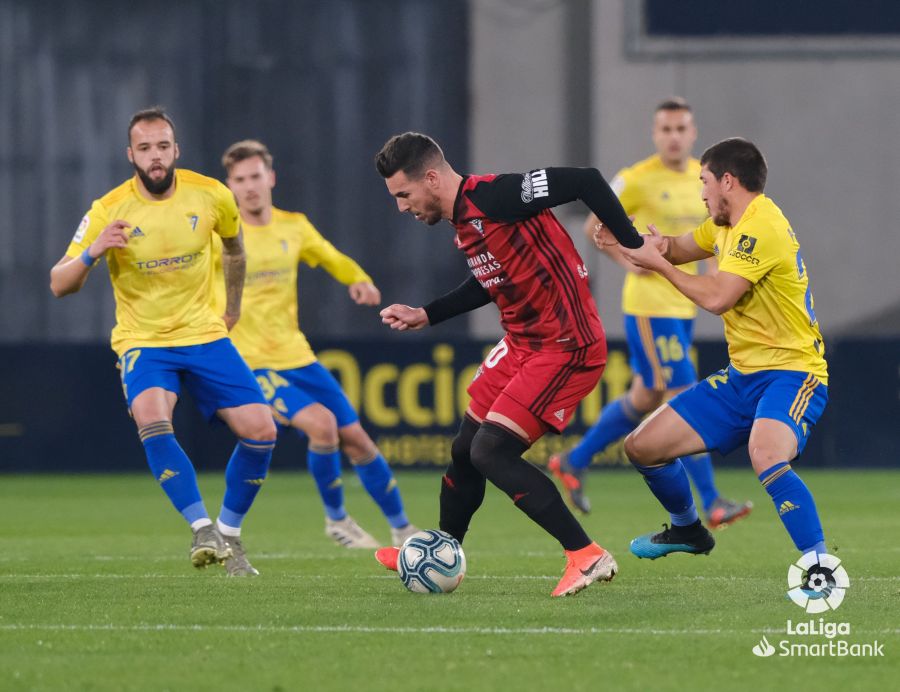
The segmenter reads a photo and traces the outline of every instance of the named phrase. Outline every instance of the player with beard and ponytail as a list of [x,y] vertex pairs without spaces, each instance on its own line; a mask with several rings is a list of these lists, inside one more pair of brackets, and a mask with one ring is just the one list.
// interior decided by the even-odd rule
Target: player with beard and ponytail
[[[179,154],[173,122],[160,107],[136,112],[129,125],[127,155],[136,175],[94,202],[80,224],[63,258],[51,270],[51,290],[58,298],[81,290],[97,260],[105,256],[116,301],[116,322],[110,343],[117,354],[124,393],[154,477],[194,532],[189,556],[195,568],[223,562],[229,576],[253,576],[258,573],[247,561],[239,538],[232,539],[265,479],[277,433],[268,407],[256,379],[227,336],[239,317],[246,262],[236,203],[230,191],[221,182],[175,166]],[[205,416],[222,418],[239,439],[226,470],[226,491],[216,526],[211,522],[200,493],[193,465],[175,438],[171,417],[183,384],[188,388]],[[211,241],[214,233],[222,238],[227,301],[224,316],[213,311]]]
[[[610,553],[591,540],[566,505],[551,479],[521,456],[546,431],[562,432],[582,398],[594,389],[606,364],[606,339],[589,286],[587,269],[567,233],[549,209],[580,198],[625,247],[638,247],[643,243],[610,187],[597,170],[589,168],[541,168],[524,174],[460,175],[451,168],[438,145],[427,135],[410,132],[390,138],[376,157],[376,166],[401,212],[408,212],[430,226],[446,218],[456,230],[455,243],[466,256],[472,275],[456,289],[421,308],[395,304],[381,310],[382,322],[399,331],[424,328],[494,301],[498,308],[506,335],[486,357],[468,390],[472,400],[451,448],[451,459],[440,492],[440,528],[461,542],[484,496],[486,479],[505,492],[524,513],[560,543],[567,557],[566,570],[551,596],[570,596],[596,581],[611,581],[619,568]],[[396,568],[397,548],[382,548],[375,557],[388,568]]]

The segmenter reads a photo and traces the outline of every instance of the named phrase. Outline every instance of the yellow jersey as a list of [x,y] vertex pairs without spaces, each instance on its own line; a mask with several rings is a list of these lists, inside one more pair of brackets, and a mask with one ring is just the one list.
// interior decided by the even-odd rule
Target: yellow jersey
[[79,226],[66,252],[67,257],[77,258],[93,243],[105,227],[117,219],[129,222],[127,247],[107,249],[105,255],[116,303],[116,324],[111,333],[111,346],[120,355],[134,347],[173,347],[208,343],[228,335],[224,322],[211,306],[212,286],[211,236],[233,237],[239,234],[238,210],[232,194],[220,181],[183,169],[175,171],[175,192],[170,198],[158,201],[145,198],[138,189],[136,178],[128,180],[94,202]]
[[[635,216],[634,223],[639,232],[646,233],[647,224],[653,223],[663,235],[672,236],[682,235],[696,228],[708,215],[701,197],[700,165],[698,160],[690,158],[685,171],[679,172],[666,167],[658,155],[654,155],[616,173],[611,185],[627,214]],[[622,311],[628,315],[651,317],[664,317],[690,319],[696,316],[696,305],[679,292],[667,280],[655,273],[640,275],[630,272],[625,277],[622,298]],[[698,273],[696,263],[679,266],[682,270],[692,274]]]
[[810,289],[808,273],[800,253],[797,237],[779,207],[766,196],[760,193],[749,205],[735,226],[716,226],[710,218],[692,233],[699,247],[717,256],[719,270],[742,276],[753,285],[723,317],[730,360],[738,371],[744,374],[766,370],[791,370],[811,373],[827,385],[827,366],[824,356],[824,345],[814,311],[814,300]]
[[[230,333],[231,339],[252,370],[265,369],[282,370],[302,367],[316,361],[315,354],[298,325],[298,266],[301,261],[311,267],[321,266],[338,281],[346,285],[373,281],[355,261],[340,252],[320,234],[304,214],[284,211],[274,208],[270,224],[264,225],[243,224],[247,263],[246,277],[241,306],[241,317]],[[216,244],[216,312],[224,313],[226,295],[221,260],[221,242]]]

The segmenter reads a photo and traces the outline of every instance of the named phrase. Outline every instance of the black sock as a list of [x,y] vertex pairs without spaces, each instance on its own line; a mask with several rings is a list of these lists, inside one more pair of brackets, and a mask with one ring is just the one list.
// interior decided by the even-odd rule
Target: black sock
[[473,440],[471,448],[471,461],[473,466],[495,485],[508,495],[518,507],[536,523],[560,542],[565,550],[577,550],[585,547],[592,542],[577,520],[566,506],[555,485],[542,471],[522,458],[529,445],[502,427],[485,422],[481,425]]
[[440,529],[448,533],[462,543],[469,526],[471,518],[480,506],[485,495],[485,477],[471,464],[470,451],[472,441],[479,428],[479,424],[466,416],[462,422],[458,433],[451,445],[451,462],[442,480],[440,495]]

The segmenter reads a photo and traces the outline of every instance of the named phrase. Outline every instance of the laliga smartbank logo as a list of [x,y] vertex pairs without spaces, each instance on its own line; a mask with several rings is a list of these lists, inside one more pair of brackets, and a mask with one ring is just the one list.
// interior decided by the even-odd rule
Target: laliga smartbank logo
[[819,613],[837,609],[843,600],[846,590],[850,585],[849,577],[837,557],[827,554],[818,554],[811,550],[788,568],[788,595],[793,602],[810,613]]
[[[794,622],[787,619],[785,635],[803,638],[799,640],[783,639],[771,642],[764,635],[752,649],[752,653],[758,657],[766,658],[776,655],[780,657],[869,657],[884,656],[883,644],[876,641],[863,643],[851,642],[844,638],[852,635],[850,622],[829,622],[821,617],[816,620]],[[842,602],[850,583],[846,570],[841,566],[839,558],[829,554],[817,554],[813,551],[805,554],[795,563],[790,566],[788,572],[788,598],[808,613],[820,613],[837,609]]]

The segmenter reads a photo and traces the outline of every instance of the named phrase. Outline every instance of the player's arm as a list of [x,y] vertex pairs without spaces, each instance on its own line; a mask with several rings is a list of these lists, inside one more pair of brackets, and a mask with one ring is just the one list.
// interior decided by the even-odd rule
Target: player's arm
[[360,305],[378,305],[381,301],[381,294],[371,278],[354,259],[341,252],[322,236],[305,215],[301,215],[300,231],[302,240],[300,260],[312,267],[320,265],[336,280],[347,286],[351,300]]
[[423,307],[416,308],[406,305],[394,304],[380,311],[382,322],[399,331],[421,329],[429,325],[434,325],[461,314],[474,310],[491,302],[491,297],[474,276],[470,276],[467,280],[451,291]]
[[222,237],[222,265],[225,283],[226,297],[226,306],[223,318],[229,331],[234,327],[240,316],[242,294],[246,271],[246,257],[241,231],[236,236],[228,237]]
[[[751,287],[751,281],[741,276],[725,271],[720,271],[712,275],[700,274],[689,274],[677,268],[664,255],[664,248],[661,243],[652,241],[636,249],[623,249],[624,256],[639,266],[658,273],[669,281],[680,292],[700,307],[712,313],[720,315],[732,308]],[[658,231],[651,226],[652,238],[659,238]],[[677,249],[672,256],[679,258]],[[676,237],[681,239],[686,236]]]
[[501,174],[492,180],[479,183],[469,194],[474,203],[490,217],[502,220],[519,220],[531,217],[543,210],[577,200],[583,201],[594,215],[608,227],[618,243],[625,247],[638,248],[643,242],[614,192],[596,168],[575,168],[551,167],[532,171],[526,174]]
[[132,225],[122,220],[115,220],[104,228],[93,243],[83,250],[80,256],[72,257],[67,254],[62,257],[50,271],[50,288],[55,297],[61,297],[77,292],[83,287],[92,268],[104,253],[111,248],[124,248],[128,241],[125,230]]

